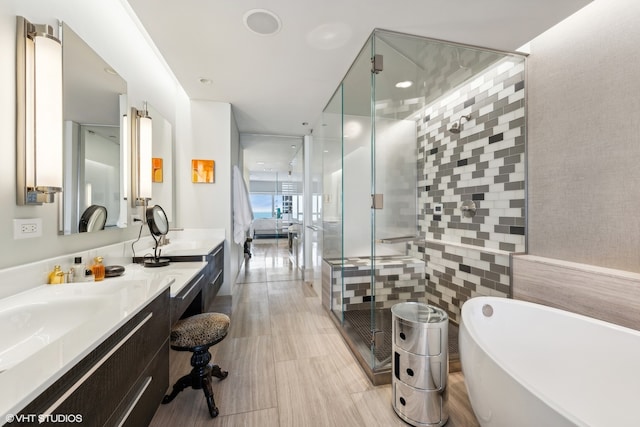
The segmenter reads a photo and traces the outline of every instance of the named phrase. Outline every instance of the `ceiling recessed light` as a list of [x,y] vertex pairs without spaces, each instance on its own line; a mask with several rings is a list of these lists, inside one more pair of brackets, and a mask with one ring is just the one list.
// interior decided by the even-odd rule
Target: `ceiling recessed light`
[[398,88],[408,88],[412,86],[414,82],[406,80],[408,81],[403,81],[396,83],[395,87],[396,86]]
[[212,84],[212,80],[207,78],[199,78],[199,82],[202,84],[206,85],[210,85]]
[[291,145],[291,148],[294,149],[296,148],[296,145]]
[[243,17],[243,22],[247,29],[258,35],[272,35],[278,33],[280,30],[282,25],[279,17],[273,12],[263,9],[252,9],[245,13]]

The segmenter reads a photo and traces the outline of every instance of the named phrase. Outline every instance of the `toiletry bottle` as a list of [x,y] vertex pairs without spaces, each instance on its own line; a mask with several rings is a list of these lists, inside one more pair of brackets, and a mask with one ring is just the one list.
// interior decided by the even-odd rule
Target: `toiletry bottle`
[[82,257],[75,257],[74,259],[74,263],[72,267],[73,271],[73,282],[83,282],[85,277],[85,266],[82,262]]
[[64,273],[59,265],[56,265],[53,271],[49,273],[48,280],[48,284],[60,284],[64,283]]
[[102,281],[105,277],[105,268],[103,264],[102,265],[103,258],[101,257],[95,257],[94,259],[94,263],[91,268],[92,271],[94,276],[94,280],[97,281]]
[[91,267],[87,266],[84,270],[84,276],[82,281],[85,282],[94,282],[94,275],[92,270]]

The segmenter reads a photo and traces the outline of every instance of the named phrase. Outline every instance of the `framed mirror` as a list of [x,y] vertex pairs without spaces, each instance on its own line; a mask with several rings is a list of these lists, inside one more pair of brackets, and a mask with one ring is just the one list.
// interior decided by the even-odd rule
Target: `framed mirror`
[[112,68],[65,23],[60,23],[60,35],[62,42],[63,65],[64,177],[59,230],[61,234],[72,234],[81,232],[82,216],[90,207],[96,205],[105,208],[100,210],[105,217],[104,228],[92,227],[99,230],[117,227],[119,223],[121,204],[122,149],[126,146],[122,140],[121,124],[127,109],[127,84]]

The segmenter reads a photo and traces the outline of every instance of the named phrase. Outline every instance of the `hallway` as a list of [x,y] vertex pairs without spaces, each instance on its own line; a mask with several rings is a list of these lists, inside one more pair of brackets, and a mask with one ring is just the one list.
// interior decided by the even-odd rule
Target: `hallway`
[[[391,385],[373,387],[350,352],[326,311],[321,306],[319,296],[310,285],[302,282],[301,273],[295,270],[290,262],[285,240],[258,239],[252,242],[253,257],[246,261],[233,292],[232,304],[229,297],[219,297],[220,302],[216,310],[231,315],[231,327],[228,337],[211,349],[214,362],[230,373],[223,382],[214,378],[213,391],[220,414],[215,420],[209,417],[202,390],[186,389],[169,405],[161,405],[152,421],[151,426],[216,426],[304,427],[407,426],[394,412],[391,405]],[[449,427],[478,427],[468,402],[462,373],[449,374],[449,398],[450,412]],[[190,353],[170,351],[170,385],[190,370]]]

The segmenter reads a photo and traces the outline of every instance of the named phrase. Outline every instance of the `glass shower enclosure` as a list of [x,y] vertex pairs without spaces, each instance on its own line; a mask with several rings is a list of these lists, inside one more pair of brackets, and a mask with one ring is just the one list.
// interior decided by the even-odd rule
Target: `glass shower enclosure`
[[[449,139],[464,136],[448,132],[449,127],[461,116],[470,114],[474,107],[462,101],[453,108],[433,108],[434,103],[462,98],[457,88],[471,81],[510,54],[376,29],[366,43],[323,111],[321,122],[314,129],[314,142],[318,141],[323,146],[322,183],[323,304],[330,311],[353,352],[374,384],[390,383],[391,341],[391,307],[398,302],[417,301],[428,302],[428,278],[424,242],[431,225],[423,220],[436,206],[428,204],[429,213],[420,197],[429,191],[427,180],[436,178],[425,166],[424,140],[441,137],[439,156],[454,156],[460,153],[448,152],[446,145]],[[463,128],[474,125],[461,120]],[[416,249],[421,241],[423,250]],[[477,86],[487,83],[478,81]]]

